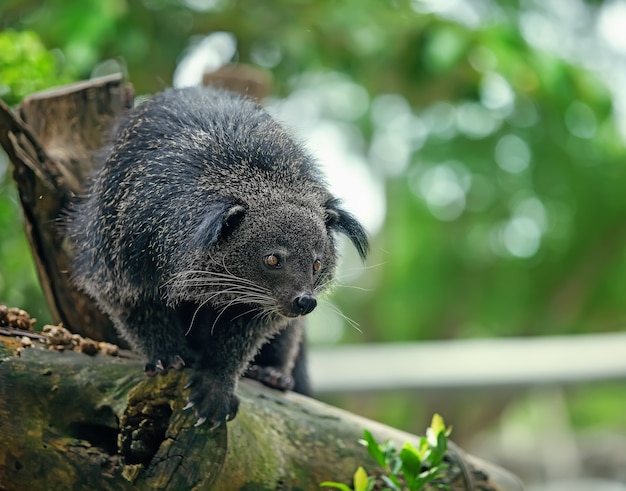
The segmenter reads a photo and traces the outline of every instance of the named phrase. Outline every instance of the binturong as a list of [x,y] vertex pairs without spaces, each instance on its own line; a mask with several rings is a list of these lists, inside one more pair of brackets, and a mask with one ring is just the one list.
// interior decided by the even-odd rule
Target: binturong
[[314,158],[256,103],[227,91],[210,88],[168,89],[132,110],[117,129],[104,162],[87,191],[68,213],[67,234],[73,249],[72,279],[113,321],[120,334],[147,359],[145,370],[149,376],[191,365],[187,408],[195,408],[199,425],[207,421],[213,428],[235,417],[240,403],[235,393],[239,378],[246,374],[278,389],[310,393],[305,361],[303,317],[315,309],[318,298],[332,282],[337,260],[337,233],[346,235],[364,260],[369,246],[364,228],[329,191]]

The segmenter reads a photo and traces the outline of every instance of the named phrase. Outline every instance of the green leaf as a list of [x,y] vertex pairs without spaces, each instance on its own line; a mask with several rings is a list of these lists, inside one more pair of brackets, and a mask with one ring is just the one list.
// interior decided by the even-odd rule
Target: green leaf
[[399,474],[402,468],[402,462],[401,458],[397,455],[394,455],[388,462],[388,469],[390,474],[394,475]]
[[439,474],[440,470],[438,467],[433,467],[423,472],[417,477],[411,490],[420,490],[427,484],[431,482],[436,479]]
[[395,465],[394,460],[396,458],[397,450],[395,442],[391,440],[387,440],[382,446],[381,449],[383,453],[384,457],[385,464],[390,467],[392,467]]
[[354,487],[354,491],[369,491],[372,487],[367,473],[363,467],[359,466],[355,472],[353,478]]
[[325,481],[325,482],[320,483],[321,488],[322,487],[331,487],[337,489],[341,491],[353,491],[350,487],[345,484],[336,482]]
[[381,479],[385,484],[387,486],[393,491],[401,491],[400,483],[399,482],[396,476],[392,476],[380,475]]
[[402,463],[402,471],[409,485],[409,481],[414,481],[415,477],[418,476],[421,471],[422,462],[418,454],[418,450],[409,442],[406,442],[400,452],[400,459]]
[[445,423],[442,417],[437,413],[435,413],[432,418],[430,427],[431,427],[435,434],[438,435],[446,430]]
[[423,461],[427,460],[430,452],[430,446],[427,438],[425,437],[420,437],[420,444],[418,452],[418,457]]
[[430,454],[428,459],[431,463],[431,466],[436,466],[441,463],[447,450],[447,438],[451,431],[451,427],[447,428],[443,419],[439,414],[435,414],[432,419],[431,426],[426,429],[426,435],[430,449]]
[[445,432],[443,432],[438,435],[437,441],[438,445],[438,449],[440,449],[440,450],[443,455],[447,450],[447,436]]
[[364,442],[370,455],[375,461],[379,466],[384,467],[386,466],[385,456],[380,446],[371,433],[365,428],[364,432]]

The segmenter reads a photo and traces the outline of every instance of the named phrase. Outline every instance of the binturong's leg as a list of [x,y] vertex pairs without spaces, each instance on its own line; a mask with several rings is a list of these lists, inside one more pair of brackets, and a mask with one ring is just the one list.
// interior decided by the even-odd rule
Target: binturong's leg
[[171,368],[179,370],[191,361],[189,352],[180,321],[171,311],[160,305],[148,304],[142,304],[140,308],[132,307],[112,317],[114,324],[122,336],[127,339],[133,348],[145,355],[146,363],[144,369],[147,375],[151,376],[165,372]]
[[208,421],[212,428],[234,418],[238,410],[239,400],[235,393],[237,383],[252,359],[267,338],[261,333],[269,327],[261,323],[255,325],[254,321],[246,320],[239,316],[219,315],[207,308],[199,310],[193,326],[187,337],[188,344],[194,355],[194,369],[188,386],[191,390],[186,408],[194,408],[198,417],[198,425]]
[[245,376],[259,381],[270,387],[282,390],[292,390],[310,396],[311,391],[306,364],[306,345],[304,331],[304,321],[300,317],[290,322],[287,328],[282,330],[265,344],[261,349],[246,372]]

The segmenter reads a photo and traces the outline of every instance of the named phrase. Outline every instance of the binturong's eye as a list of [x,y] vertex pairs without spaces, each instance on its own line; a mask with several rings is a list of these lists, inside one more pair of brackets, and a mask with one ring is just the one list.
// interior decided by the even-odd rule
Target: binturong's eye
[[314,272],[317,272],[321,270],[322,264],[320,260],[318,259],[316,259],[313,264],[313,268]]
[[281,265],[281,263],[278,256],[274,254],[270,254],[266,256],[263,258],[265,265],[271,268],[279,268]]

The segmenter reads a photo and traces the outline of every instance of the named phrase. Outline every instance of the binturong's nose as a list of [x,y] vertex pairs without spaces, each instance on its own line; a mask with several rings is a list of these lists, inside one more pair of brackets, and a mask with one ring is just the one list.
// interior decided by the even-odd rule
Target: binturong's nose
[[311,294],[305,293],[300,295],[295,298],[293,303],[294,309],[299,315],[304,315],[308,314],[314,310],[317,304],[316,298]]

